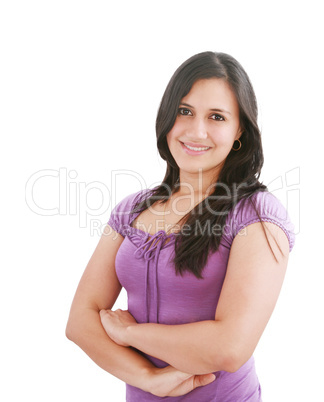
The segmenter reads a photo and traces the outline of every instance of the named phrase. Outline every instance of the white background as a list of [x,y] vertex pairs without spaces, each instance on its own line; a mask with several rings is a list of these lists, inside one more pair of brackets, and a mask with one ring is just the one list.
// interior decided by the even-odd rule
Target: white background
[[[1,1],[0,11],[1,187],[1,271],[0,286],[1,308],[1,401],[124,401],[124,384],[99,368],[79,349],[65,338],[65,327],[73,295],[84,268],[99,238],[93,226],[107,221],[110,210],[109,199],[113,203],[144,185],[150,186],[163,178],[165,166],[156,151],[154,126],[157,109],[166,84],[178,65],[195,53],[207,50],[223,51],[237,58],[249,74],[258,98],[266,161],[262,178],[287,207],[297,227],[296,245],[291,255],[287,276],[275,311],[255,353],[258,374],[262,385],[264,402],[324,401],[323,380],[323,310],[322,211],[323,189],[321,179],[323,155],[323,20],[319,1],[141,1]],[[44,209],[58,208],[56,215],[44,216],[31,201],[31,190],[35,204]],[[117,176],[112,171],[133,170],[133,176],[122,172]],[[125,307],[125,293],[117,304]],[[41,177],[31,186],[37,172]]]

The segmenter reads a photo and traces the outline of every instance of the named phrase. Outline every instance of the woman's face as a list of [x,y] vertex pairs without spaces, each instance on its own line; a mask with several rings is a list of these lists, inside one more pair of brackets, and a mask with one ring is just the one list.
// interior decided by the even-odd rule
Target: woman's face
[[167,135],[167,141],[170,151],[178,166],[181,172],[196,173],[200,171],[204,173],[208,172],[214,175],[218,173],[231,149],[235,140],[239,138],[241,134],[239,115],[239,107],[235,96],[226,81],[216,78],[199,80],[195,82],[190,91],[180,102],[178,113],[174,126]]

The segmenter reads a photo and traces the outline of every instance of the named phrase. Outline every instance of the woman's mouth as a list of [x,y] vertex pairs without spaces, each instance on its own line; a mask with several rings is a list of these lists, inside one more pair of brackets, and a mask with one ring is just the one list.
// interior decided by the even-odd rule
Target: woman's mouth
[[212,147],[206,146],[200,146],[186,143],[180,142],[182,147],[187,154],[192,155],[200,155],[205,153]]

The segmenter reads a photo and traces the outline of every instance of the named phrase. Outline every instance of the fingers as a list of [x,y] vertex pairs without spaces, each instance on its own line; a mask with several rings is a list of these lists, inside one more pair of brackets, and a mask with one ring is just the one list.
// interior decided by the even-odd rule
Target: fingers
[[107,314],[109,313],[107,312],[111,310],[105,310],[103,309],[99,311],[100,317],[102,317],[106,315]]
[[214,381],[216,377],[215,376],[214,374],[206,374],[204,375],[196,375],[195,374],[193,384],[194,382],[194,388],[207,385]]

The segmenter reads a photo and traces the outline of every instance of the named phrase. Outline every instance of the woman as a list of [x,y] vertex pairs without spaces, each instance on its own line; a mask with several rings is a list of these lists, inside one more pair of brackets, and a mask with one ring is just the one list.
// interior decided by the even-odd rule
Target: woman
[[[67,336],[82,348],[99,366],[127,383],[127,401],[152,401],[171,398],[175,401],[261,401],[261,393],[252,355],[276,303],[285,274],[289,252],[294,242],[292,227],[281,204],[258,180],[263,162],[260,132],[257,123],[257,104],[249,78],[239,63],[230,56],[222,53],[204,52],[191,57],[178,68],[167,87],[161,102],[156,121],[157,143],[160,154],[167,163],[166,175],[160,186],[128,196],[115,207],[102,237],[82,277],[73,302],[67,327]],[[128,295],[128,311],[111,311],[123,285]]]

